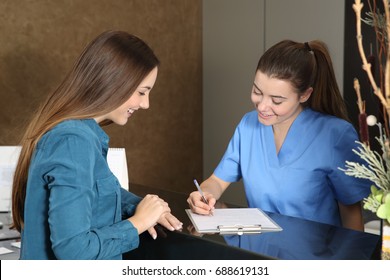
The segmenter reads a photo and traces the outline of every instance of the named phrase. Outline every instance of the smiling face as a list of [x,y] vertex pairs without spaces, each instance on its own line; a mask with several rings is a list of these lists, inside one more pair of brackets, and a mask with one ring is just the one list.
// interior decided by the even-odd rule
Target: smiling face
[[139,109],[149,109],[149,96],[150,92],[154,85],[157,78],[158,68],[156,67],[151,71],[139,85],[136,90],[126,102],[116,109],[105,115],[94,118],[99,123],[105,120],[110,120],[114,123],[120,125],[125,125],[132,114]]
[[257,71],[254,82],[251,95],[251,99],[257,110],[258,114],[258,118],[261,123],[265,125],[281,126],[285,126],[289,127],[298,115],[303,109],[303,104],[309,98],[312,91],[312,87],[305,91],[300,97],[289,81],[272,78],[259,71]]

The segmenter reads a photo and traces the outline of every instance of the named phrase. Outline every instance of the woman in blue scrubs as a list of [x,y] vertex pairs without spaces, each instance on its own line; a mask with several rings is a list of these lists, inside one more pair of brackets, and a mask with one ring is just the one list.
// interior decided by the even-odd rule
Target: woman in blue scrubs
[[145,231],[149,232],[154,239],[158,236],[154,226],[157,222],[170,230],[181,229],[182,223],[171,214],[168,204],[156,195],[147,195],[143,199],[121,188],[119,181],[110,170],[106,158],[108,150],[109,138],[100,125],[111,123],[124,126],[130,117],[140,109],[149,109],[149,96],[157,77],[159,61],[150,48],[140,39],[122,31],[109,31],[101,34],[87,46],[64,81],[45,101],[26,130],[22,143],[21,153],[14,177],[12,200],[13,227],[21,232],[20,259],[122,259],[122,254],[138,247],[140,234]]
[[338,167],[345,167],[345,161],[361,162],[358,156],[353,153],[358,137],[354,128],[348,121],[346,109],[336,81],[330,56],[325,44],[320,41],[312,41],[307,44],[284,40],[267,50],[258,62],[251,97],[255,110],[246,114],[238,125],[222,159],[212,175],[200,185],[209,203],[203,203],[199,192],[192,192],[188,199],[189,207],[196,213],[209,214],[216,202],[231,183],[242,179],[244,183],[248,206],[286,215],[363,231],[361,200],[369,194],[371,184],[367,181],[346,175]]

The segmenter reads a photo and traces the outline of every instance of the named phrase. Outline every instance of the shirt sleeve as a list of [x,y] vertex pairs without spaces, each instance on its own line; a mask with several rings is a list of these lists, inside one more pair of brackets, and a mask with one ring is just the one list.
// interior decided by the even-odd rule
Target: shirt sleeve
[[244,121],[241,121],[239,125],[236,127],[235,131],[221,160],[215,170],[214,173],[217,177],[227,182],[236,182],[240,180],[242,176],[241,169],[240,156],[241,134],[241,127]]
[[364,164],[366,163],[357,155],[352,151],[358,149],[358,145],[356,142],[358,138],[356,131],[349,123],[348,126],[340,133],[340,137],[336,139],[332,153],[333,153],[333,157],[332,164],[333,168],[329,176],[330,180],[332,184],[336,199],[343,204],[348,205],[358,202],[369,195],[370,191],[370,187],[372,184],[369,180],[347,175],[341,170],[338,168],[345,168],[346,161],[357,162]]
[[142,199],[138,196],[122,188],[121,189],[121,195],[122,217],[127,218],[133,216],[135,212],[137,206]]
[[100,226],[92,219],[93,207],[92,202],[97,194],[95,190],[94,164],[98,155],[96,151],[96,143],[90,140],[90,135],[74,132],[73,134],[67,135],[49,147],[45,153],[46,157],[42,160],[49,170],[44,175],[49,191],[49,204],[48,208],[50,235],[53,250],[57,258],[62,259],[109,259],[138,247],[139,241],[138,232],[130,222],[125,220],[109,225]]

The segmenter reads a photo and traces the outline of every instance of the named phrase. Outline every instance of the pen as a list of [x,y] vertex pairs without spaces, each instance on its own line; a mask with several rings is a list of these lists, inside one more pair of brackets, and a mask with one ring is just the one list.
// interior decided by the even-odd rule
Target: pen
[[193,181],[195,185],[197,188],[197,189],[201,195],[202,198],[205,203],[208,204],[208,201],[205,197],[196,179],[193,180]]

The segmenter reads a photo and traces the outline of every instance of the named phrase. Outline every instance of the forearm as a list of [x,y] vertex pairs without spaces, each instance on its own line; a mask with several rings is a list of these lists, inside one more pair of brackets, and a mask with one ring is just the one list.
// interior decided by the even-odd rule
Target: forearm
[[138,247],[139,243],[139,239],[137,229],[132,224],[127,221],[120,221],[120,222],[100,228],[96,228],[82,232],[78,235],[60,240],[53,240],[52,247],[55,255],[57,259],[114,259],[120,257],[122,253],[132,250]]
[[200,185],[203,192],[206,192],[212,194],[215,199],[218,200],[222,195],[225,190],[226,190],[230,183],[224,181],[220,179],[213,174]]
[[361,202],[360,202],[350,205],[344,205],[340,203],[339,202],[340,215],[343,227],[351,229],[360,231],[364,231],[364,225],[362,211]]

